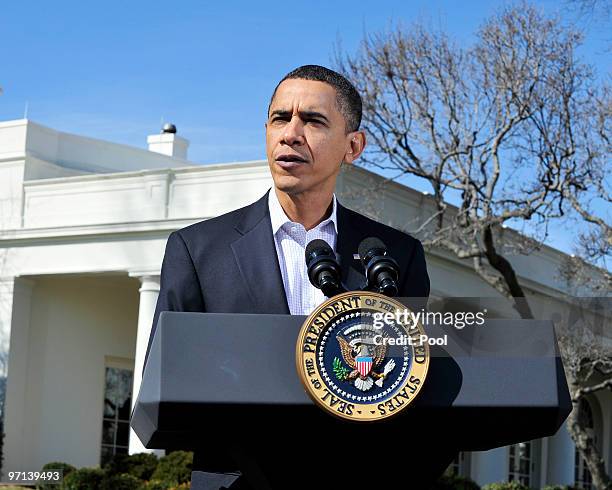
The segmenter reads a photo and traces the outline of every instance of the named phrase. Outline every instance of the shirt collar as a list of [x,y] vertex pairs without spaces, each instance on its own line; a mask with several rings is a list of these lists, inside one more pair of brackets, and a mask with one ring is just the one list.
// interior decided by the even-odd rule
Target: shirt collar
[[[275,192],[274,188],[271,188],[268,197],[268,202],[273,234],[274,236],[285,223],[291,223],[291,220],[287,216],[282,207]],[[330,217],[322,221],[317,227],[318,228],[332,222],[337,235],[337,201],[334,193],[332,201],[332,211]]]

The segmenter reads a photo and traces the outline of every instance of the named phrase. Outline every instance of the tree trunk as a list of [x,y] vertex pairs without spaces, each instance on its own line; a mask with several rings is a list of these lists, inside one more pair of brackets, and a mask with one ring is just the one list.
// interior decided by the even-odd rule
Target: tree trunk
[[524,292],[519,282],[513,267],[509,261],[498,253],[495,247],[491,226],[486,226],[483,230],[483,240],[485,249],[485,253],[488,261],[491,266],[500,273],[504,280],[514,302],[514,307],[523,319],[533,319],[534,317]]
[[[592,477],[594,487],[598,490],[612,490],[612,481],[606,472],[604,462],[595,445],[593,439],[589,437],[587,429],[583,424],[583,420],[579,412],[579,401],[573,400],[573,409],[567,420],[567,426],[571,436],[575,443],[580,454],[584,459]],[[576,387],[570,386],[572,392],[576,391]]]

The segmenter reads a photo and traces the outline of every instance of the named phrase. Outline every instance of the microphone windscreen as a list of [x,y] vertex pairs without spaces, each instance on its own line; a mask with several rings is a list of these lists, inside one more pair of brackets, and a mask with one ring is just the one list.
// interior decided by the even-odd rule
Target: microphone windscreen
[[317,255],[334,255],[333,251],[330,246],[327,242],[321,239],[315,239],[308,243],[305,250],[305,257],[306,263],[309,263],[313,252],[317,251]]
[[368,237],[361,241],[358,247],[358,253],[362,261],[365,261],[365,258],[368,252],[373,249],[378,249],[386,251],[387,249],[384,243],[379,238],[373,237]]

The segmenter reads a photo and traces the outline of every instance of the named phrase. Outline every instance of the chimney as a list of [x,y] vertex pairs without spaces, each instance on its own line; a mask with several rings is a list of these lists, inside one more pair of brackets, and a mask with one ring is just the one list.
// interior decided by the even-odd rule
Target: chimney
[[189,145],[189,141],[176,135],[176,125],[167,122],[163,127],[160,134],[147,136],[148,150],[166,155],[187,160],[187,150]]

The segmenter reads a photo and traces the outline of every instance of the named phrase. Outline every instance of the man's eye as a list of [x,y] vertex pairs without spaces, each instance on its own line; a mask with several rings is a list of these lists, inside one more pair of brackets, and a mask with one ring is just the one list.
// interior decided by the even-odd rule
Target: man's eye
[[323,121],[316,119],[309,119],[311,120],[307,120],[307,122],[312,124],[321,125],[323,124]]

